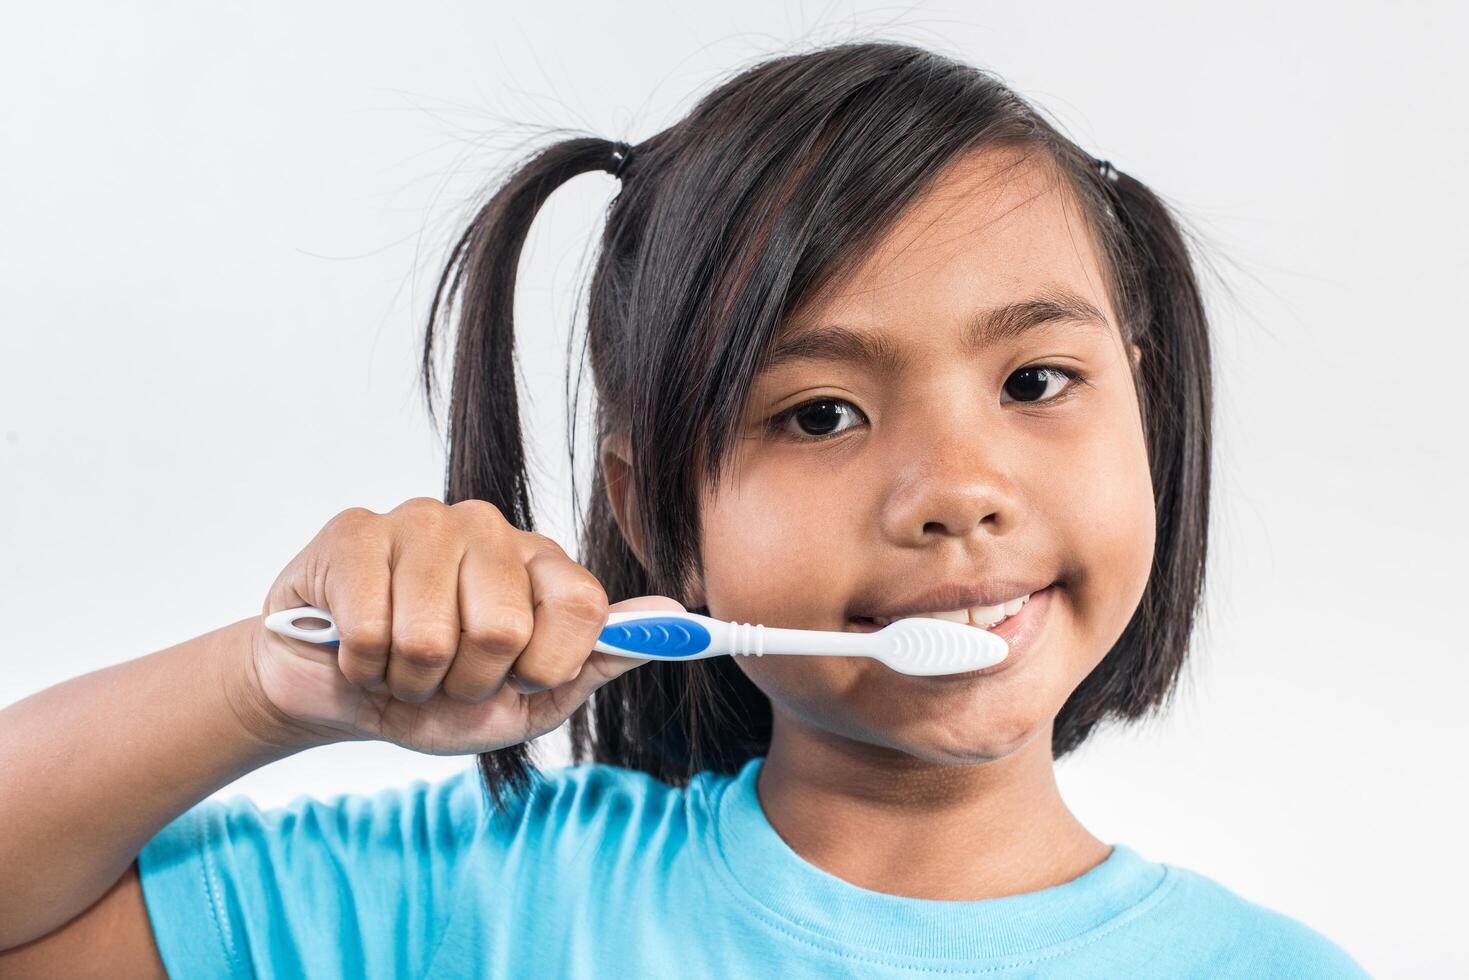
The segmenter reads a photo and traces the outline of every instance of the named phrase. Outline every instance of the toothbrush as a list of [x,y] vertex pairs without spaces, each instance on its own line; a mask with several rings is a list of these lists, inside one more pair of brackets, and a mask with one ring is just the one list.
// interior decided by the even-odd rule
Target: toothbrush
[[[1008,654],[1008,644],[998,635],[971,625],[924,617],[902,618],[872,633],[779,628],[726,621],[694,613],[659,610],[630,610],[611,613],[593,649],[611,655],[665,661],[687,661],[723,655],[837,655],[870,657],[907,676],[931,676],[971,671],[1000,663]],[[265,626],[277,634],[323,645],[338,645],[340,637],[332,615],[324,609],[306,606],[274,612],[265,618]],[[294,621],[306,618],[321,619],[329,625],[319,628],[301,628]]]

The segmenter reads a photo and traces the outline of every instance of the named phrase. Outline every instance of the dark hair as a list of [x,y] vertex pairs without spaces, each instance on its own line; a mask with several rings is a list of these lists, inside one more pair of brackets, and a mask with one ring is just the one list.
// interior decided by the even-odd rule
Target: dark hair
[[[1162,705],[1178,681],[1202,592],[1209,508],[1212,381],[1207,323],[1188,248],[1170,209],[1142,183],[1089,156],[992,74],[917,46],[865,41],[767,59],[718,85],[680,121],[622,153],[618,143],[595,137],[565,138],[530,155],[489,198],[453,248],[430,310],[422,370],[430,414],[433,410],[433,341],[457,299],[459,325],[452,376],[446,502],[485,499],[521,530],[534,530],[513,367],[513,293],[521,247],[538,208],[560,184],[581,173],[623,168],[590,280],[586,335],[597,396],[596,438],[619,432],[631,440],[632,486],[647,565],[637,559],[616,524],[598,465],[575,556],[601,581],[611,602],[651,593],[683,598],[699,567],[697,494],[701,476],[713,483],[729,459],[749,388],[779,323],[819,289],[849,269],[948,164],[967,151],[1000,146],[1037,151],[1080,202],[1100,249],[1124,341],[1141,347],[1143,370],[1134,371],[1155,495],[1157,530],[1153,570],[1138,609],[1114,647],[1070,696],[1054,722],[1052,757],[1070,752],[1106,717],[1133,720]],[[573,757],[638,769],[677,786],[705,768],[729,773],[770,745],[769,700],[728,658],[683,663],[650,662],[606,684],[570,718]],[[496,800],[526,787],[536,773],[525,744],[478,756],[486,785]]]

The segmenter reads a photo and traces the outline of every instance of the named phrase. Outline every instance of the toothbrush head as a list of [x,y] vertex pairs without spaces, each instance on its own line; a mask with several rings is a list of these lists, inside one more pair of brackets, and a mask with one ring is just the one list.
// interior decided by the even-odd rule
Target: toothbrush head
[[869,635],[875,640],[872,656],[896,671],[915,676],[930,676],[959,673],[986,668],[1002,662],[1008,654],[1008,646],[1001,636],[975,626],[927,617],[911,617],[898,620]]

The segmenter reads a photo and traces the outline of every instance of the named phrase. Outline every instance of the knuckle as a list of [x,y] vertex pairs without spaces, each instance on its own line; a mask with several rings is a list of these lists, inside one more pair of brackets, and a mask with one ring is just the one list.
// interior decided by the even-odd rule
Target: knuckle
[[545,552],[562,557],[567,557],[561,546],[555,539],[538,532],[532,531],[528,532],[522,532],[530,545],[532,552]]
[[476,498],[470,498],[451,505],[451,510],[477,523],[483,523],[502,524],[506,523],[503,514],[500,509],[490,502]]
[[412,527],[417,534],[421,529],[436,530],[443,528],[448,522],[448,506],[433,498],[420,496],[411,498],[394,508],[393,514],[400,526],[405,523]]
[[339,634],[343,645],[355,651],[371,654],[380,654],[388,650],[391,640],[390,624],[385,619],[373,619],[353,622],[349,624],[339,624]]
[[482,622],[477,622],[465,632],[468,638],[477,645],[501,652],[518,652],[528,645],[533,635],[534,625],[533,615],[527,610],[508,609],[499,611]]
[[404,626],[393,637],[393,652],[407,663],[420,667],[436,667],[452,659],[457,649],[459,634],[455,627],[446,623],[420,622]]
[[325,529],[329,534],[354,537],[363,533],[379,519],[380,515],[364,507],[350,507],[333,516],[328,522]]
[[586,623],[599,624],[605,620],[609,603],[605,591],[598,581],[576,581],[545,597],[544,602],[554,609],[557,615],[580,624]]
[[418,515],[438,515],[448,508],[443,503],[435,498],[424,496],[415,496],[404,501],[394,508],[395,512]]

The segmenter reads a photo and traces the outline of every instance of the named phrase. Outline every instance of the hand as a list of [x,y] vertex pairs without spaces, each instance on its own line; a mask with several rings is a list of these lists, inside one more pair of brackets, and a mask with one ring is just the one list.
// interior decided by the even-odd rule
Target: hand
[[[648,661],[604,654],[592,648],[611,611],[684,609],[678,601],[658,595],[631,599],[610,606],[600,582],[547,536],[514,528],[493,505],[476,499],[451,505],[420,496],[384,514],[354,507],[335,516],[282,572],[270,590],[252,637],[241,688],[250,700],[241,717],[261,719],[262,739],[300,745],[376,738],[429,754],[475,754],[527,741],[556,728],[601,685]],[[331,610],[342,639],[337,650],[279,635],[263,627],[264,614],[305,604]]]

